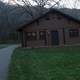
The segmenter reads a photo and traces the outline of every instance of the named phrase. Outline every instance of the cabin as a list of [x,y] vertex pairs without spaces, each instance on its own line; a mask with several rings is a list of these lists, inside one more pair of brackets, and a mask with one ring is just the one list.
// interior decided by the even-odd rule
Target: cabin
[[74,18],[69,15],[65,14],[62,12],[58,10],[54,9],[51,10],[39,17],[31,21],[27,24],[26,24],[18,29],[19,34],[21,41],[22,47],[34,47],[32,48],[41,47],[48,47],[61,46],[68,45],[79,44],[80,42],[80,21]]

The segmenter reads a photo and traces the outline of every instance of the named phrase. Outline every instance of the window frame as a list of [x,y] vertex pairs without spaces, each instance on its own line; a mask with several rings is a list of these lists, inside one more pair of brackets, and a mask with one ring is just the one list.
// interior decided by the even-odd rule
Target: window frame
[[[27,38],[28,41],[32,41],[37,40],[37,32],[25,32],[28,33],[26,34]],[[35,33],[35,36],[33,36],[33,33]],[[31,35],[30,36],[28,35],[30,33]]]
[[79,37],[79,30],[77,29],[69,29],[69,37],[71,38],[75,38]]
[[[39,30],[39,40],[45,40],[46,36],[46,31],[40,31]],[[40,33],[42,32],[43,34],[42,36]]]

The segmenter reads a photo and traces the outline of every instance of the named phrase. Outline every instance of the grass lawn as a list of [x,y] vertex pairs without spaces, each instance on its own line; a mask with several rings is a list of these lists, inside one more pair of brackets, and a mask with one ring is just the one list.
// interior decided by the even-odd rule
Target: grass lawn
[[11,63],[9,73],[8,80],[80,80],[80,47],[79,47],[75,46],[77,47],[73,47],[57,48],[48,48],[32,49],[23,49],[19,48],[14,51],[14,54],[13,54]]

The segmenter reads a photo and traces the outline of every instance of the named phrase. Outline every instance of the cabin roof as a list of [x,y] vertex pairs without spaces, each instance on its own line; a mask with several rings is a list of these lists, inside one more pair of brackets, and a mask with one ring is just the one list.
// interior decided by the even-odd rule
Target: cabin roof
[[60,11],[59,9],[50,9],[49,11],[43,14],[35,19],[32,20],[28,23],[24,25],[17,29],[19,31],[23,30],[22,29],[35,22],[42,18],[44,18],[47,14],[56,12],[57,13],[62,15],[69,20],[76,21],[74,22],[80,23],[80,20],[77,19],[71,16],[70,15]]

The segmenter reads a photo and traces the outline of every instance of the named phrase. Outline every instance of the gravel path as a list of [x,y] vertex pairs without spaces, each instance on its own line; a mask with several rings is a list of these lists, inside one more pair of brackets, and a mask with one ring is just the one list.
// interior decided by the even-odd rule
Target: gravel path
[[8,66],[10,62],[11,56],[15,48],[19,46],[17,45],[10,45],[12,46],[8,46],[7,48],[0,49],[0,80],[7,80],[7,79],[8,73],[7,75],[8,71]]

